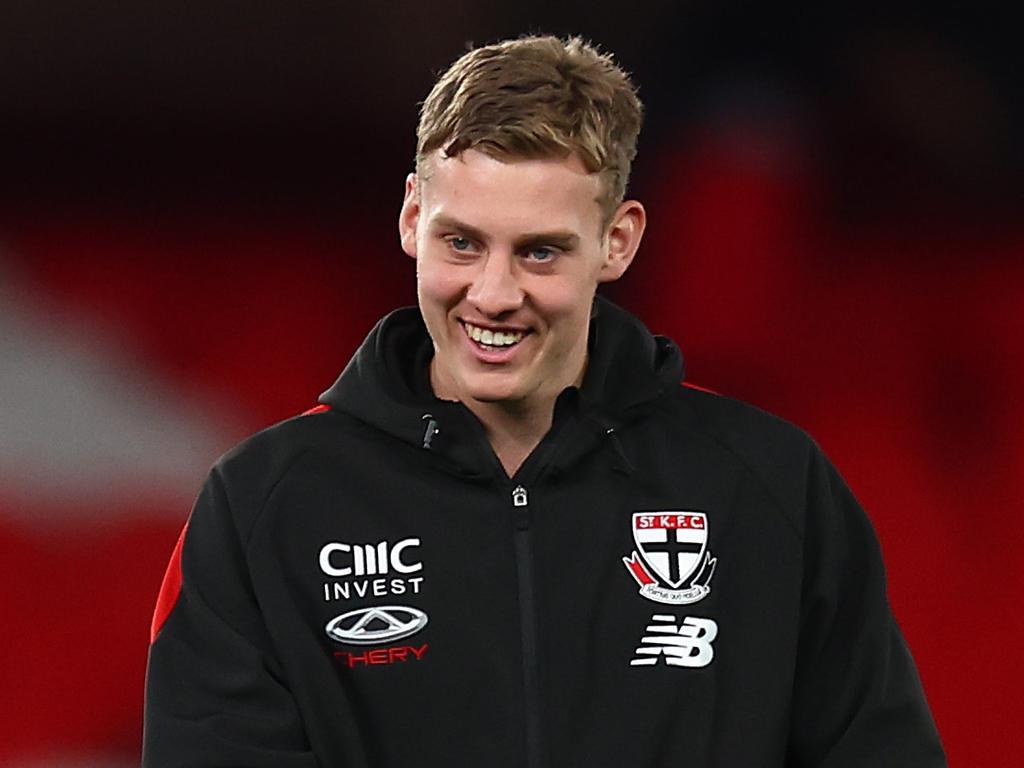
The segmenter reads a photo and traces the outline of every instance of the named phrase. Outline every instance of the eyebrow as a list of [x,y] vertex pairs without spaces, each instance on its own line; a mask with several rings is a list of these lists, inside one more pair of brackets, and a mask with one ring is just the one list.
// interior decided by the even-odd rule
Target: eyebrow
[[[513,244],[516,251],[540,245],[551,245],[564,250],[572,250],[578,246],[580,239],[578,235],[571,231],[557,231],[528,233],[516,238]],[[461,232],[478,241],[486,242],[488,238],[482,231],[453,217],[441,214],[432,220],[431,227],[435,229],[451,229]]]

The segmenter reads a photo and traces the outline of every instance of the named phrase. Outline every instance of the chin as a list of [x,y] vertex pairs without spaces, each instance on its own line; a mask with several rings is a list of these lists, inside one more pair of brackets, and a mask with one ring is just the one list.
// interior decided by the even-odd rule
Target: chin
[[465,381],[463,391],[470,399],[483,403],[500,403],[504,402],[513,403],[525,399],[518,382],[481,382]]
[[466,390],[468,397],[477,402],[484,403],[505,403],[512,404],[520,401],[523,399],[521,395],[514,391],[491,388],[468,388]]

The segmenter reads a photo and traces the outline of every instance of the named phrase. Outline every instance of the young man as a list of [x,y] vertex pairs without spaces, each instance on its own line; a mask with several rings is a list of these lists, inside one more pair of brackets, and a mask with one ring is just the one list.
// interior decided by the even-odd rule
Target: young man
[[416,170],[407,180],[399,225],[402,248],[416,260],[419,309],[400,310],[381,320],[314,412],[263,431],[223,458],[212,471],[174,554],[155,617],[148,677],[144,765],[151,766],[634,766],[942,766],[945,760],[909,654],[889,612],[878,545],[863,512],[817,447],[798,429],[736,401],[681,386],[682,359],[677,347],[594,293],[629,268],[645,227],[644,208],[623,196],[640,124],[640,105],[628,78],[612,61],[578,39],[526,38],[469,51],[441,77],[422,108]]

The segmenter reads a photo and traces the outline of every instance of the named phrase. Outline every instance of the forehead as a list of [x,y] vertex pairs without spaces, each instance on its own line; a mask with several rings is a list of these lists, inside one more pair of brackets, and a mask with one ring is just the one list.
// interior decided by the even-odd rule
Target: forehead
[[425,178],[421,179],[421,203],[427,226],[435,218],[453,218],[495,234],[510,233],[555,228],[575,230],[580,233],[598,230],[601,217],[599,199],[601,181],[599,174],[589,172],[574,153],[564,158],[524,159],[498,159],[471,148],[453,158],[445,157],[440,150],[434,152],[425,165]]

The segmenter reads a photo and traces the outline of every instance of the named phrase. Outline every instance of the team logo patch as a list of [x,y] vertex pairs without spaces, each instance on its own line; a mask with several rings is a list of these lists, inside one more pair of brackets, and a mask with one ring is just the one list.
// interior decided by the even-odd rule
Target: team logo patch
[[717,623],[711,619],[690,617],[685,617],[680,624],[674,615],[654,614],[630,664],[634,666],[653,666],[662,661],[669,666],[696,668],[706,667],[715,658],[712,644],[718,633]]
[[706,513],[693,511],[660,511],[656,512],[635,512],[632,516],[632,533],[637,548],[623,562],[640,587],[640,594],[646,598],[664,604],[691,604],[703,599],[710,591],[710,584],[717,562],[708,549],[709,524]]
[[428,615],[419,609],[403,606],[376,606],[357,609],[337,616],[326,625],[325,631],[332,640],[348,644],[367,645],[387,643],[413,635],[425,627],[428,622]]

